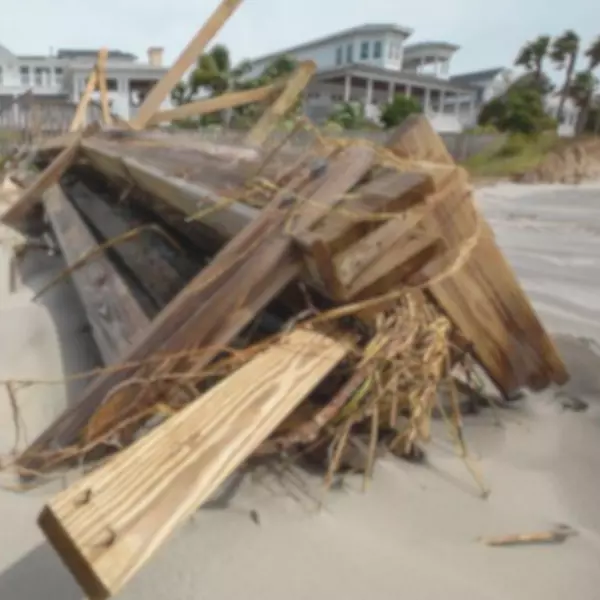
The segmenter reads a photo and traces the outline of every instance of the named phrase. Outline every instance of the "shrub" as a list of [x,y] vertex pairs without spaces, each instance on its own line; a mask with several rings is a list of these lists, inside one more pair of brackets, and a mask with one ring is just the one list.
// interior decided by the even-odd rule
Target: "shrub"
[[403,95],[396,95],[392,101],[384,106],[381,115],[381,120],[387,129],[388,128],[396,127],[410,115],[416,113],[422,113],[422,106],[416,98]]

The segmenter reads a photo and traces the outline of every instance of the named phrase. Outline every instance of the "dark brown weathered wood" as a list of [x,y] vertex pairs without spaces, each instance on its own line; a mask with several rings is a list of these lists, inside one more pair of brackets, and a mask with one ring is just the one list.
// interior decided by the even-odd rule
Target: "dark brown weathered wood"
[[[94,254],[89,261],[72,272],[71,276],[84,308],[92,329],[92,333],[105,364],[117,362],[146,328],[150,321],[116,269],[102,252]],[[44,193],[44,202],[46,213],[68,266],[72,266],[84,256],[98,249],[98,243],[59,187],[54,185]]]
[[158,310],[166,305],[186,284],[199,271],[200,265],[186,256],[180,247],[175,247],[171,236],[161,236],[158,229],[149,229],[148,225],[159,226],[139,218],[123,203],[114,202],[110,204],[79,180],[66,185],[67,192],[72,202],[104,240],[118,239],[137,229],[140,233],[111,247],[139,282],[142,288]]

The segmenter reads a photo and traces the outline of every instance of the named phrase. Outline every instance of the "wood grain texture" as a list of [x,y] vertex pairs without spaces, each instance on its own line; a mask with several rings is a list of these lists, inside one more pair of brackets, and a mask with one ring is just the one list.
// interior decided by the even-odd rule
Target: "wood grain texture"
[[268,99],[284,85],[280,83],[249,90],[238,91],[227,93],[217,97],[205,99],[185,104],[176,108],[157,112],[148,120],[148,126],[156,125],[160,123],[174,121],[216,112],[231,108],[256,102],[260,102]]
[[296,330],[253,359],[215,387],[132,446],[116,456],[107,464],[78,482],[52,500],[41,512],[39,523],[46,536],[88,596],[93,599],[107,598],[117,593],[140,569],[167,539],[278,426],[343,358],[348,350],[345,346],[316,332]]
[[163,102],[169,95],[174,86],[181,80],[187,70],[191,67],[207,45],[241,4],[243,0],[221,0],[218,6],[202,27],[188,44],[168,71],[153,87],[141,106],[136,116],[130,123],[131,127],[137,130],[145,128],[149,121],[158,110]]
[[78,180],[66,187],[68,196],[73,204],[100,235],[103,240],[122,238],[132,231],[137,229],[141,232],[134,237],[116,244],[112,247],[113,251],[136,279],[155,308],[153,315],[169,303],[175,296],[199,270],[199,265],[184,255],[183,251],[176,248],[155,230],[142,230],[148,223],[137,217],[133,213],[124,203],[116,202],[108,203],[105,198],[95,193],[88,187]]
[[[140,333],[148,326],[149,320],[115,268],[103,254],[97,254],[94,258],[73,272],[71,276],[92,328],[92,333],[105,363],[109,364],[118,361]],[[60,187],[54,185],[44,195],[44,202],[47,214],[67,264],[72,265],[88,252],[95,250],[99,245],[76,211],[64,195]]]
[[[540,389],[553,382],[561,384],[568,380],[568,374],[555,346],[544,329],[511,268],[495,243],[491,229],[474,205],[471,191],[467,185],[462,169],[450,169],[454,164],[441,139],[434,131],[426,118],[411,116],[392,137],[389,146],[399,157],[440,163],[444,168],[433,171],[437,188],[446,192],[448,199],[457,197],[466,200],[457,204],[438,200],[426,223],[427,227],[439,233],[449,248],[456,248],[476,232],[478,223],[480,228],[477,242],[460,268],[429,287],[431,293],[462,334],[473,346],[476,356],[501,390],[507,394],[521,387]],[[449,252],[440,262],[428,264],[422,271],[422,280],[434,278],[457,258],[456,253]]]
[[261,117],[248,134],[246,141],[249,144],[259,146],[265,142],[281,118],[290,110],[297,100],[299,96],[308,84],[313,75],[316,70],[316,64],[312,61],[303,61],[298,66],[295,72],[290,76],[281,94],[265,111]]

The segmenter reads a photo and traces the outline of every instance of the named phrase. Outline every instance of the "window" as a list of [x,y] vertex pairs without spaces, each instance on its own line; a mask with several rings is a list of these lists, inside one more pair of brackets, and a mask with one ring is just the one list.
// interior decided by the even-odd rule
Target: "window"
[[62,85],[63,83],[63,77],[64,73],[62,68],[55,68],[54,72],[55,80],[56,85]]
[[348,44],[346,48],[346,62],[350,64],[354,62],[353,53],[353,44]]
[[118,82],[116,78],[107,78],[106,83],[107,81],[107,91],[117,91],[118,89]]
[[343,50],[341,46],[336,49],[336,65],[341,65],[343,61]]
[[361,43],[361,47],[360,56],[361,60],[367,60],[369,57],[369,49],[370,43],[367,41]]
[[43,71],[41,68],[37,67],[34,71],[34,85],[39,87],[43,86]]
[[22,85],[30,85],[30,70],[28,66],[23,66],[21,67],[20,68],[20,80]]
[[373,54],[373,58],[377,59],[382,57],[382,42],[377,40],[374,44]]

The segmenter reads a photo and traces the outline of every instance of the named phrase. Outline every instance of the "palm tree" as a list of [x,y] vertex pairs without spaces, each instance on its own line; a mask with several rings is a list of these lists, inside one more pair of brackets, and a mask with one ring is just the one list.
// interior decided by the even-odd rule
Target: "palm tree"
[[[579,115],[577,118],[577,133],[583,133],[588,121],[590,112],[590,108],[596,87],[597,80],[594,76],[594,72],[600,65],[600,35],[596,39],[585,52],[585,54],[589,61],[587,71],[583,72],[588,75],[587,80],[589,85],[587,86],[588,94],[583,101],[579,105]],[[581,84],[585,82],[582,78],[583,73],[578,74],[579,79],[578,84],[575,88],[576,94],[580,93],[582,89]],[[577,102],[572,95],[570,96]]]
[[567,30],[563,35],[555,39],[552,45],[551,54],[551,58],[559,69],[566,68],[565,81],[560,93],[560,99],[557,113],[557,117],[560,123],[564,110],[564,105],[568,96],[575,69],[580,43],[580,39],[577,33],[571,30]]
[[521,49],[515,61],[515,66],[521,66],[533,73],[536,82],[541,82],[543,74],[543,63],[549,52],[551,37],[543,35],[528,43]]

